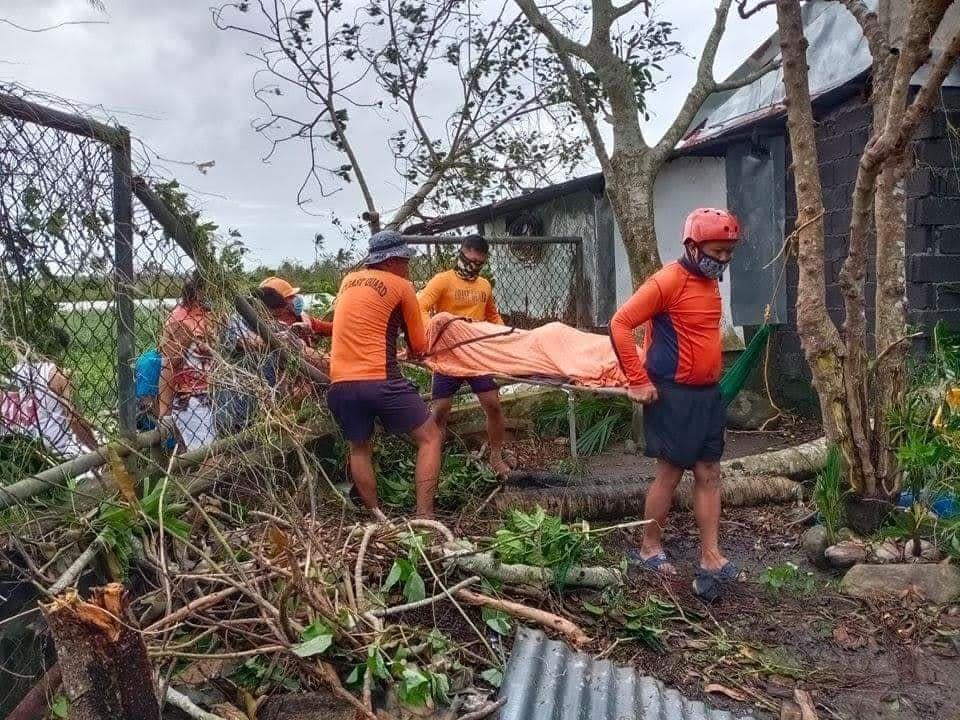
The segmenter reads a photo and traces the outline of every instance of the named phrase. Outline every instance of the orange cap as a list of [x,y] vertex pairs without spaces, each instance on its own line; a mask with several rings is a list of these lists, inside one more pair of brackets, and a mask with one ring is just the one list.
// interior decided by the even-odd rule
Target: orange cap
[[260,283],[259,287],[264,288],[270,288],[279,293],[283,298],[287,299],[296,295],[300,292],[300,288],[292,286],[289,282],[279,277],[273,276],[265,279]]

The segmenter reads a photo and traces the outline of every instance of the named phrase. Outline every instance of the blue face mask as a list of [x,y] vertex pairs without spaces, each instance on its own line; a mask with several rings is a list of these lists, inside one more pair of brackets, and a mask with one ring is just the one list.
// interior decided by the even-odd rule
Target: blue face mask
[[295,315],[300,316],[304,312],[305,308],[305,301],[303,297],[299,294],[294,296],[291,300],[291,306],[293,311]]

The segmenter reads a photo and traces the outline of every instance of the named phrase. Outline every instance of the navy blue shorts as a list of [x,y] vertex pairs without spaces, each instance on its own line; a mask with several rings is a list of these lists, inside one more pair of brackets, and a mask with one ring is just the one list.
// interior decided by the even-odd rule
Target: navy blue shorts
[[498,389],[498,385],[492,376],[481,376],[465,378],[454,377],[434,372],[432,379],[432,387],[431,394],[433,399],[444,399],[453,397],[460,388],[463,382],[467,382],[474,393],[478,394]]
[[394,378],[385,380],[367,380],[336,382],[331,385],[327,394],[327,405],[348,441],[365,442],[373,436],[375,419],[379,419],[386,432],[399,435],[408,434],[422,425],[430,418],[430,412],[415,386],[406,378]]
[[726,408],[723,402],[718,385],[702,386],[683,385],[665,381],[654,381],[658,392],[658,401],[644,407],[643,414],[646,456],[667,461],[678,468],[691,469],[698,461],[707,462],[719,461],[723,454],[725,441]]

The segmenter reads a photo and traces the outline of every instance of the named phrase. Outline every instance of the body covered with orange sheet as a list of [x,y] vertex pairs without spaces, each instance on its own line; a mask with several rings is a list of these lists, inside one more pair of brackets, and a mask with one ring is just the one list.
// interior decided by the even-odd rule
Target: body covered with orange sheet
[[471,321],[446,313],[437,313],[427,325],[428,352],[424,362],[434,371],[455,377],[470,377],[487,374],[523,378],[533,378],[563,382],[588,387],[624,387],[628,384],[608,336],[583,332],[559,322],[553,322],[532,330],[513,329],[489,322]]

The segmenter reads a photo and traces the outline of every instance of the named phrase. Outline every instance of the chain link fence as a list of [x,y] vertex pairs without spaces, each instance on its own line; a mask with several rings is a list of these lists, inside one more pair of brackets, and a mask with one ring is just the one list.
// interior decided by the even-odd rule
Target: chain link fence
[[157,343],[162,324],[193,264],[143,207],[132,202],[129,136],[121,130],[85,117],[31,104],[17,86],[0,86],[0,351],[0,390],[4,391],[2,431],[29,422],[23,400],[9,390],[28,372],[31,385],[45,385],[54,369],[69,379],[73,403],[100,441],[135,429],[134,358]]
[[[531,329],[556,320],[579,328],[584,323],[583,306],[584,301],[580,237],[487,237],[490,249],[488,262],[481,274],[490,280],[497,305],[505,323],[520,328]],[[410,277],[418,291],[437,273],[453,268],[462,238],[457,236],[404,236],[419,251],[411,263]]]
[[[0,348],[0,388],[6,427],[17,426],[19,407],[9,401],[11,381],[25,366],[34,372],[40,359],[69,377],[75,408],[93,428],[98,443],[150,427],[140,422],[134,370],[136,359],[158,345],[163,326],[195,264],[180,242],[175,242],[139,190],[145,182],[133,177],[129,137],[124,129],[28,102],[20,90],[0,85]],[[554,320],[582,326],[581,241],[575,237],[537,238],[488,238],[492,249],[484,273],[490,279],[498,307],[506,323],[528,329]],[[239,387],[237,362],[225,341],[235,317],[231,292],[219,272],[210,282],[216,311],[211,314],[211,336],[217,339],[211,386]],[[453,268],[462,238],[453,236],[408,236],[418,252],[411,265],[411,278],[419,290],[434,274]],[[177,205],[176,184],[145,183]],[[263,389],[251,376],[244,384]],[[253,357],[257,368],[270,361]]]

